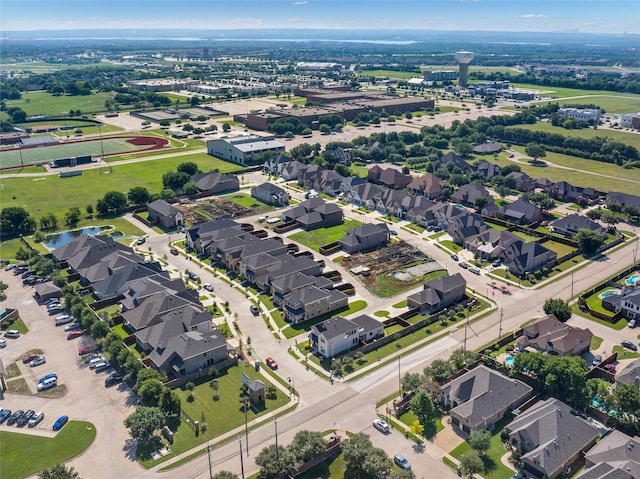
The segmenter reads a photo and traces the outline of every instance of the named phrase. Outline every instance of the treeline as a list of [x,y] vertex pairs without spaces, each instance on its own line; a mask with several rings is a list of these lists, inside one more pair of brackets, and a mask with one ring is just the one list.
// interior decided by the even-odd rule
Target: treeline
[[629,93],[640,94],[640,75],[632,75],[622,78],[614,74],[608,75],[606,74],[590,76],[579,78],[569,74],[561,76],[549,76],[537,75],[532,73],[514,74],[507,72],[497,72],[493,73],[479,72],[472,72],[469,76],[474,79],[490,81],[508,80],[514,83],[522,83],[531,84],[549,87],[557,87],[590,90],[604,90]]

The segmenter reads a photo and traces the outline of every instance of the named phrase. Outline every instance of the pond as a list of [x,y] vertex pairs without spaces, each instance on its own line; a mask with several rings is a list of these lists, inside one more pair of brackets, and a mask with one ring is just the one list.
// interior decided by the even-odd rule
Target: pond
[[[44,246],[51,250],[61,247],[83,234],[91,235],[95,235],[112,228],[109,226],[95,226],[93,227],[87,227],[75,230],[71,230],[49,235],[46,236],[43,242]],[[109,234],[114,240],[124,236],[122,233],[114,231],[113,234]]]

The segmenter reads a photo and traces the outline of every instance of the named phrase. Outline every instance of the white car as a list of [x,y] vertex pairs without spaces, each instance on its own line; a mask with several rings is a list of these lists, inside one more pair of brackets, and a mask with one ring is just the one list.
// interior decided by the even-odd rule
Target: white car
[[203,286],[204,289],[210,292],[213,292],[214,290],[214,289],[213,285],[209,283],[205,283]]
[[41,355],[29,362],[30,367],[33,367],[44,364],[46,363],[46,359],[45,356]]
[[381,419],[375,419],[374,418],[373,423],[374,428],[386,434],[390,432],[390,428],[388,424],[384,421]]
[[0,339],[0,348],[5,348],[7,345],[7,343],[5,339]]

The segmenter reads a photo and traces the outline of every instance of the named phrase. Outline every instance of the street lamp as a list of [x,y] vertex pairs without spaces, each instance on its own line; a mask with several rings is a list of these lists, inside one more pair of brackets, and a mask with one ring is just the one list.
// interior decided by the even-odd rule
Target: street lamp
[[207,441],[207,447],[208,461],[209,467],[210,479],[212,479],[212,473],[211,454],[211,448],[209,443]]
[[241,475],[242,479],[245,479],[244,470],[243,460],[242,455],[242,441],[240,436],[238,436],[240,452],[241,473]]

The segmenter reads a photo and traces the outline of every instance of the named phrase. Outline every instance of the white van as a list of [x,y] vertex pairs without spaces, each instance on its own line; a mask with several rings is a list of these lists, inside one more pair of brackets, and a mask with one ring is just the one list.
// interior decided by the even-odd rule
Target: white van
[[57,378],[53,377],[51,377],[42,382],[37,385],[37,391],[43,391],[54,387],[57,386]]
[[9,330],[4,333],[4,337],[14,339],[19,338],[20,334],[21,333],[17,330]]
[[63,315],[56,317],[54,325],[59,326],[70,323],[73,321],[73,317],[69,315]]
[[102,362],[104,362],[106,361],[104,357],[100,356],[94,358],[89,361],[89,365],[90,369],[95,369],[96,365]]

